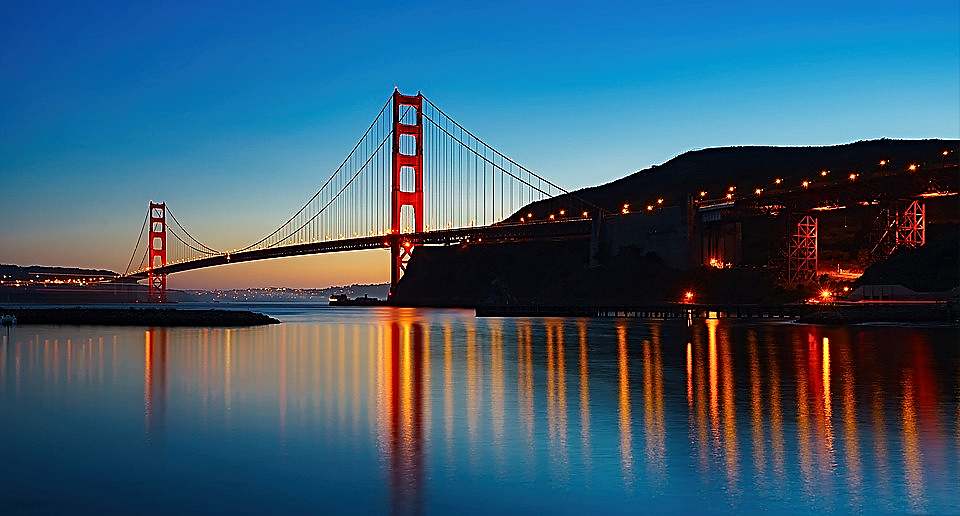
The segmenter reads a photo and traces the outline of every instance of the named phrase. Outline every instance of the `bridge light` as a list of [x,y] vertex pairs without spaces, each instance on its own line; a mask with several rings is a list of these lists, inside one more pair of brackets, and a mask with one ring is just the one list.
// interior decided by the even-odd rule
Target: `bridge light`
[[849,176],[848,175],[850,181],[854,181],[857,179],[858,175],[857,173],[850,173]]
[[806,180],[805,180],[801,183],[803,188],[808,188],[810,184],[810,181]]
[[908,166],[908,170],[911,172],[918,170],[919,166],[916,164],[911,164]]
[[664,200],[663,198],[658,198],[656,202],[658,203],[656,204],[663,204]]
[[774,183],[778,185],[782,183],[782,179],[780,178],[776,178],[774,181]]

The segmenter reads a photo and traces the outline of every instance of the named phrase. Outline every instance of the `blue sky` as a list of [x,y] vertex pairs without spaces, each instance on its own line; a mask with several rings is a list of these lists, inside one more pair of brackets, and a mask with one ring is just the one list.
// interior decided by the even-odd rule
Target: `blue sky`
[[[464,3],[283,3],[163,3],[144,5],[106,0],[82,5],[35,2],[0,6],[0,125],[0,262],[123,267],[150,198],[166,200],[194,233],[217,246],[234,247],[272,229],[303,201],[341,160],[395,85],[405,92],[423,91],[469,128],[521,162],[570,188],[605,182],[698,147],[755,144],[830,144],[877,137],[912,138],[960,136],[960,2],[788,2]],[[375,252],[361,258],[317,257],[191,273],[173,286],[315,285],[387,278],[386,262]]]

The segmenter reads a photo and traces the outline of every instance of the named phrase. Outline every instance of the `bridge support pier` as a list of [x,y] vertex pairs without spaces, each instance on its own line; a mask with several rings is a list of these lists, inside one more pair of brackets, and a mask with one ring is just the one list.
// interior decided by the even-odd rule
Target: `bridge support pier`
[[925,203],[913,199],[905,208],[898,218],[898,224],[896,234],[896,246],[920,247],[925,245]]
[[[391,231],[393,237],[391,241],[391,280],[389,296],[392,297],[412,255],[414,244],[398,237],[402,232],[402,214],[404,206],[411,206],[413,213],[413,231],[419,233],[423,231],[423,116],[422,112],[423,98],[421,94],[413,96],[403,95],[396,89],[393,95],[393,136],[391,206]],[[410,110],[415,110],[415,123],[411,124],[403,122],[410,117],[406,114]],[[412,175],[412,189],[410,189],[411,180],[403,181],[403,175]]]
[[165,220],[166,210],[165,203],[158,203],[150,202],[149,206],[148,259],[148,301],[162,303],[166,301],[166,274],[155,274],[153,269],[162,267],[166,265],[166,224]]
[[818,263],[818,218],[806,214],[798,222],[795,230],[790,237],[788,252],[788,263],[787,280],[790,285],[806,284],[816,279]]

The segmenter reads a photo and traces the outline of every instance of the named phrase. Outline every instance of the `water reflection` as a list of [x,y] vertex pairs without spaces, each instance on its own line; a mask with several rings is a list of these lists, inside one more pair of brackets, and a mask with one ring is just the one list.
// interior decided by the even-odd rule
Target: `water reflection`
[[[538,507],[570,512],[569,500],[551,495],[559,485],[593,508],[626,513],[638,499],[657,510],[698,510],[708,500],[736,510],[830,511],[869,510],[945,512],[960,510],[953,494],[960,474],[960,362],[953,329],[848,329],[763,325],[745,326],[710,320],[690,325],[637,321],[476,319],[460,312],[377,311],[374,318],[321,318],[256,329],[19,328],[0,345],[0,408],[9,424],[0,431],[20,465],[48,459],[18,445],[54,432],[45,428],[69,420],[86,434],[117,438],[144,467],[132,473],[145,483],[151,469],[189,450],[204,449],[204,457],[186,466],[221,464],[254,453],[267,468],[246,478],[253,497],[264,475],[314,479],[295,495],[307,507],[324,507],[325,482],[348,481],[368,493],[351,508],[416,513],[472,502],[477,510],[512,509],[501,489]],[[122,421],[135,416],[143,432],[132,439]],[[179,472],[202,485],[212,482],[188,466]],[[143,394],[136,411],[130,411],[126,393]],[[58,441],[80,446],[79,436],[58,434]],[[75,456],[69,470],[84,469],[84,456]],[[107,416],[102,422],[83,416],[90,409]],[[8,418],[29,408],[33,418]],[[35,467],[63,467],[53,460]]]

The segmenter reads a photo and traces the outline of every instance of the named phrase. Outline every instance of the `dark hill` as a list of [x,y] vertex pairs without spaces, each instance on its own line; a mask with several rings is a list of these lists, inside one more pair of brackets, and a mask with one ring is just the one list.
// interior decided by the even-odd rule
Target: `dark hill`
[[[598,267],[588,268],[589,251],[586,243],[548,242],[491,246],[481,245],[420,249],[415,252],[407,273],[399,283],[394,301],[402,304],[474,306],[487,303],[550,304],[622,304],[675,301],[686,288],[696,288],[698,300],[751,303],[799,300],[804,293],[784,291],[776,286],[776,272],[759,264],[755,267],[719,271],[712,269],[681,270],[663,262],[659,257],[627,248]],[[881,169],[880,161],[885,159],[887,168],[905,169],[912,162],[924,167],[940,166],[948,159],[956,160],[960,140],[899,140],[881,139],[834,146],[812,147],[780,147],[758,146],[712,148],[688,152],[661,164],[600,186],[582,189],[569,194],[610,211],[618,211],[624,202],[642,205],[662,196],[668,205],[684,204],[687,196],[706,189],[715,198],[732,184],[741,190],[769,186],[776,177],[789,184],[817,178],[821,170],[830,170],[832,174],[869,173]],[[514,215],[514,220],[528,211],[543,215],[557,207],[576,206],[575,200],[563,197],[529,205]],[[957,221],[957,206],[946,201],[945,210],[935,212],[939,222]],[[944,262],[931,259],[928,266],[935,268],[949,267],[950,257]],[[940,282],[932,271],[929,278],[915,283],[923,286]],[[949,157],[942,157],[943,150],[953,150]]]
[[[881,169],[880,160],[889,162],[882,167],[903,169],[913,162],[922,166],[940,165],[947,159],[956,161],[960,147],[960,140],[927,139],[923,140],[905,140],[879,139],[832,146],[779,147],[769,146],[746,146],[710,148],[686,152],[666,162],[602,185],[576,190],[570,194],[606,210],[618,211],[623,203],[644,204],[658,197],[666,198],[666,204],[682,204],[686,196],[702,191],[710,192],[710,197],[717,198],[728,186],[735,185],[740,191],[772,185],[775,178],[782,178],[786,184],[798,184],[805,179],[816,180],[820,171],[825,170],[846,175],[851,172],[867,173]],[[573,201],[561,196],[549,201],[536,202],[518,211],[518,213],[550,211],[548,206],[577,205]],[[949,157],[942,157],[941,153],[948,149],[953,150]]]

